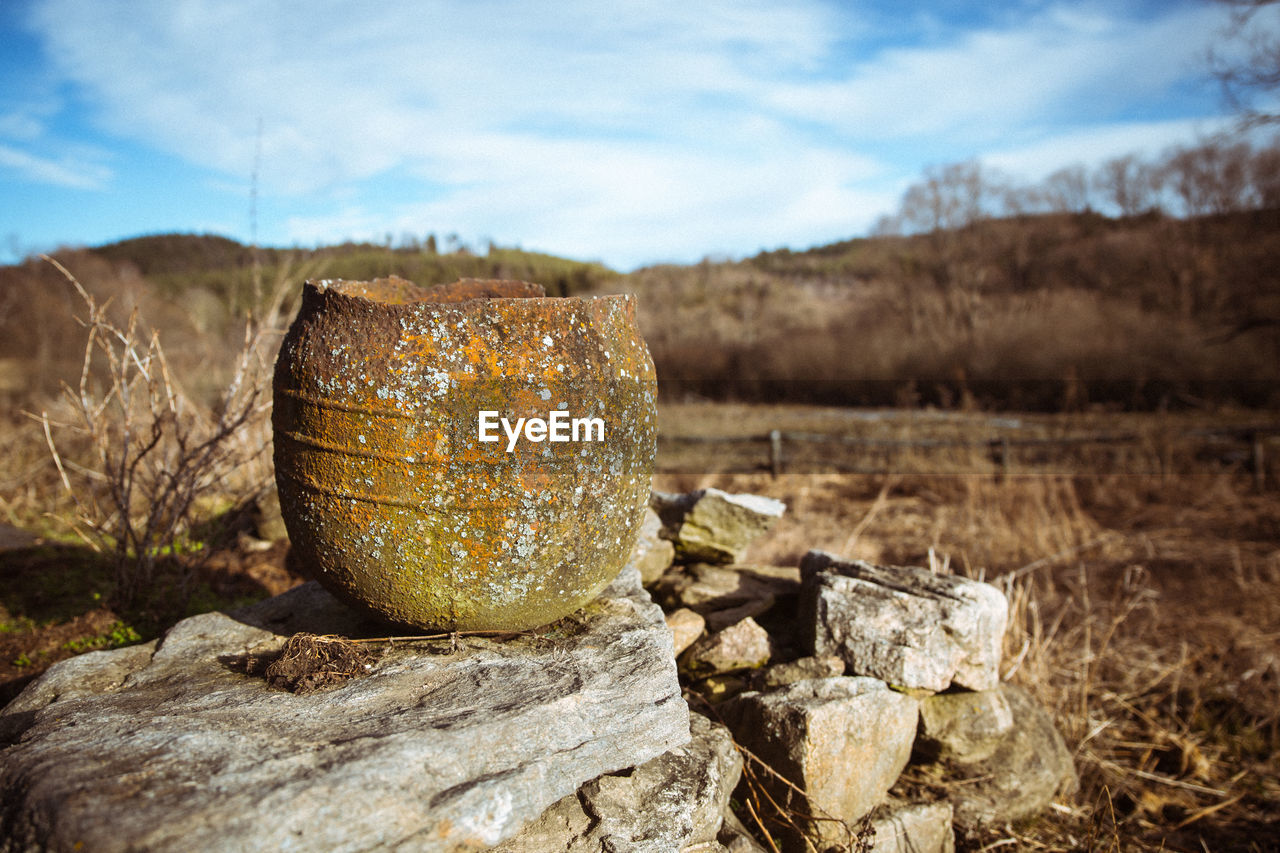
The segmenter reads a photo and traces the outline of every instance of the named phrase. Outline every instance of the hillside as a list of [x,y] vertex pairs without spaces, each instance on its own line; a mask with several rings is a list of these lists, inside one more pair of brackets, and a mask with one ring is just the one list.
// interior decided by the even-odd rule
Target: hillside
[[[155,235],[57,255],[98,298],[113,297],[119,311],[140,306],[144,320],[215,362],[247,308],[260,312],[278,295],[286,318],[304,277],[370,278],[393,273],[426,285],[472,276],[540,281],[554,295],[627,291],[639,296],[640,319],[668,399],[687,397],[832,404],[1075,410],[1097,406],[1138,410],[1230,403],[1252,406],[1280,406],[1280,208],[1180,220],[1153,213],[1114,219],[1091,212],[981,219],[966,226],[912,235],[856,238],[803,251],[767,251],[745,260],[648,267],[624,276],[599,265],[492,245],[486,254],[434,251],[434,244],[399,247],[349,244],[306,250],[250,247],[211,235]],[[74,372],[79,335],[69,286],[51,266],[35,259],[0,270],[0,359],[30,361],[28,388],[50,391]]]
[[1077,409],[1092,405],[1137,409],[1230,402],[1256,406],[1280,404],[1280,209],[1182,220],[1151,214],[1114,220],[1092,212],[982,220],[966,227],[910,236],[868,237],[797,252],[782,249],[737,262],[646,268],[621,282],[640,297],[642,322],[661,375],[673,394],[849,405],[981,405],[988,408]]
[[[165,234],[135,238],[93,248],[59,250],[54,254],[100,302],[111,301],[111,315],[122,325],[135,307],[143,323],[160,332],[166,346],[178,341],[178,358],[189,358],[193,365],[230,365],[242,331],[241,319],[249,310],[260,316],[278,306],[279,315],[287,320],[294,312],[302,281],[311,278],[367,279],[395,274],[425,285],[449,282],[465,277],[522,279],[542,283],[551,295],[568,295],[607,287],[620,276],[604,266],[492,245],[484,256],[462,249],[441,253],[428,246],[397,247],[350,243],[312,249],[253,248],[217,235]],[[84,309],[69,283],[50,263],[30,257],[23,264],[0,267],[0,391],[22,398],[55,393],[60,382],[76,378],[83,346],[83,332],[75,316]]]

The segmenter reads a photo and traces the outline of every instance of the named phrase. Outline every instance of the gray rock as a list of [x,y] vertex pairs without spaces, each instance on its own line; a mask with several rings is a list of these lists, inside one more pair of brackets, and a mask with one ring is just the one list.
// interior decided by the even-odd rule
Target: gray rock
[[952,807],[946,802],[933,803],[889,803],[878,812],[872,821],[874,835],[868,853],[955,853],[955,838]]
[[1012,713],[1013,724],[987,759],[967,764],[945,762],[936,766],[938,775],[946,784],[955,812],[955,824],[965,828],[1019,821],[1036,815],[1056,798],[1068,796],[1078,789],[1078,778],[1071,755],[1048,713],[1021,688],[1006,684],[1000,688]]
[[688,709],[680,696],[668,629],[631,570],[626,570],[597,601],[540,634],[501,640],[466,637],[455,651],[448,642],[401,644],[387,651],[366,676],[322,692],[299,696],[273,689],[239,665],[246,654],[268,654],[296,631],[378,637],[386,628],[367,624],[313,583],[233,614],[205,613],[175,625],[158,644],[76,657],[49,670],[0,714],[6,741],[0,755],[0,833],[11,850],[227,850],[263,849],[455,851],[488,847],[513,835],[553,803],[599,775],[643,763],[688,741]]
[[732,811],[726,811],[721,831],[718,838],[724,850],[730,853],[768,853],[765,849]]
[[778,595],[799,591],[800,572],[795,568],[755,566],[751,565],[717,566],[704,563],[698,563],[665,574],[654,588],[655,598],[668,607],[687,606],[704,614],[731,609],[765,600],[771,605]]
[[769,634],[751,618],[747,618],[716,633],[704,636],[687,649],[680,659],[681,668],[694,676],[732,673],[761,666],[768,662],[771,654],[771,644]]
[[761,616],[773,608],[781,596],[799,592],[799,568],[744,565],[723,567],[700,563],[666,573],[653,587],[654,596],[668,609],[687,607],[706,617],[707,629],[714,632],[747,618]]
[[675,553],[674,545],[669,541],[661,537],[662,525],[658,515],[652,509],[647,507],[637,540],[632,552],[629,563],[639,570],[644,585],[648,585],[658,580],[673,562]]
[[[746,693],[724,704],[721,713],[740,743],[805,792],[795,811],[806,814],[833,817],[853,824],[880,802],[908,762],[917,725],[918,709],[917,700],[888,689],[883,682],[867,677],[837,677],[796,682],[776,691]],[[828,844],[847,842],[847,836],[829,821],[811,821],[806,831]],[[774,797],[781,803],[788,797],[783,786],[775,786]]]
[[741,776],[742,760],[727,729],[698,714],[690,715],[691,740],[686,746],[673,749],[632,770],[604,775],[582,786],[576,793],[560,800],[513,838],[494,848],[495,853],[596,853],[601,850],[622,853],[672,853],[688,846],[713,842],[720,831],[730,795]]
[[687,608],[679,608],[666,615],[666,622],[672,634],[674,654],[678,656],[703,634],[706,624],[705,619],[698,613]]
[[1002,642],[1007,620],[1007,602],[1002,592],[988,584],[954,576],[936,575],[922,568],[876,566],[862,561],[848,561],[820,551],[811,551],[802,559],[801,621],[808,647],[815,654],[837,654],[845,660],[849,673],[874,676],[900,687],[942,691],[952,684],[973,690],[990,690],[998,685]]
[[710,487],[683,495],[654,494],[651,504],[662,519],[665,536],[673,542],[678,558],[686,562],[731,563],[740,561],[748,546],[771,526],[785,512],[785,504],[771,498],[747,494],[730,494]]
[[783,663],[775,664],[764,669],[755,676],[754,683],[757,690],[769,690],[807,679],[836,677],[845,674],[845,662],[837,656],[811,656]]
[[977,692],[964,691],[932,695],[922,700],[920,723],[915,746],[917,753],[932,760],[945,760],[960,763],[971,763],[989,758],[1013,725],[1012,711],[1003,691],[997,689]]

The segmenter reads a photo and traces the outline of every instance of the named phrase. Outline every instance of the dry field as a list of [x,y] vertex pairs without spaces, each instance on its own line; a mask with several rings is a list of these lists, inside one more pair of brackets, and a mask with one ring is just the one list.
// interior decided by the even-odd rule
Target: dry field
[[793,565],[809,547],[894,564],[928,565],[997,583],[1009,594],[1014,611],[1006,648],[1005,677],[1031,689],[1056,715],[1081,772],[1082,792],[1033,824],[965,841],[965,850],[1280,850],[1280,486],[1272,476],[1260,492],[1247,460],[1160,438],[1191,430],[1258,422],[1258,413],[1112,416],[999,416],[685,404],[665,407],[659,423],[668,434],[742,436],[783,429],[888,437],[989,437],[993,428],[1062,435],[1103,431],[1141,434],[1125,466],[1070,456],[1045,473],[994,470],[984,448],[898,457],[889,474],[716,474],[683,461],[654,484],[669,492],[707,486],[766,494],[787,502],[788,514],[748,556],[752,562]]
[[[1007,678],[1025,685],[1055,712],[1082,774],[1082,793],[1032,824],[962,841],[962,850],[1280,850],[1280,470],[1280,447],[1267,440],[1263,482],[1258,482],[1250,443],[1207,436],[1206,431],[1227,429],[1246,434],[1280,417],[1256,412],[1037,415],[666,402],[660,409],[661,448],[655,488],[676,492],[709,485],[781,498],[789,513],[748,557],[754,562],[793,565],[809,547],[894,564],[927,565],[993,581],[1007,590],[1014,609],[1005,662]],[[78,509],[65,492],[39,423],[21,413],[48,408],[54,420],[71,421],[75,412],[53,398],[27,397],[0,414],[0,523],[27,533],[0,532],[0,702],[53,662],[79,652],[148,639],[183,615],[277,593],[300,580],[286,569],[282,545],[263,552],[241,536],[251,525],[236,504],[246,495],[206,493],[191,506],[194,524],[165,547],[140,595],[120,600],[117,567],[76,540],[69,527]],[[767,467],[768,443],[673,443],[673,436],[740,438],[777,431],[858,439],[831,455],[815,444],[787,448],[788,471],[817,473],[726,473]],[[1048,447],[1036,440],[1124,435],[1125,442]],[[92,452],[64,443],[71,477]],[[175,355],[201,365],[210,359],[193,347]],[[1004,460],[992,458],[992,438],[1014,449]],[[224,486],[238,479],[223,470],[206,481]],[[161,411],[165,430],[187,422]],[[880,473],[839,473],[836,463]],[[235,439],[261,443],[262,434]]]

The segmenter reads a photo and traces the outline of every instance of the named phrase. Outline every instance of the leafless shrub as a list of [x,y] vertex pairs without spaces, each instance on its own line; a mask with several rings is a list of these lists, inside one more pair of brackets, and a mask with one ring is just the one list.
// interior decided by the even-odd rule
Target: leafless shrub
[[[253,494],[265,484],[269,470],[269,436],[266,350],[274,332],[268,324],[248,322],[230,379],[211,406],[204,407],[186,395],[172,371],[156,331],[147,334],[136,308],[123,326],[108,318],[106,303],[100,303],[57,260],[46,258],[71,282],[87,309],[87,336],[78,385],[62,387],[68,422],[56,423],[46,411],[39,417],[63,486],[77,507],[72,527],[93,548],[113,558],[117,597],[121,602],[133,603],[157,581],[158,566],[166,558],[200,545],[188,540],[202,500],[217,494]],[[80,453],[63,453],[54,432],[68,433],[81,441]],[[186,571],[177,573],[180,588],[191,576],[191,561]]]

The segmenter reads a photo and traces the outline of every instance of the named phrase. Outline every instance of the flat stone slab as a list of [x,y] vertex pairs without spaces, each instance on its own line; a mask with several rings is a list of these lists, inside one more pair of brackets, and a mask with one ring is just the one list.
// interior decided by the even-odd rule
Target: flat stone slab
[[182,621],[156,643],[77,657],[53,667],[0,713],[0,834],[10,850],[198,850],[453,851],[485,849],[516,834],[524,824],[592,778],[638,765],[689,741],[689,712],[680,694],[669,631],[632,570],[626,570],[596,602],[545,630],[504,640],[463,637],[455,650],[448,640],[393,646],[364,677],[306,696],[279,691],[242,669],[245,656],[270,654],[294,631],[376,637],[379,633],[313,583],[233,614],[208,613]]

